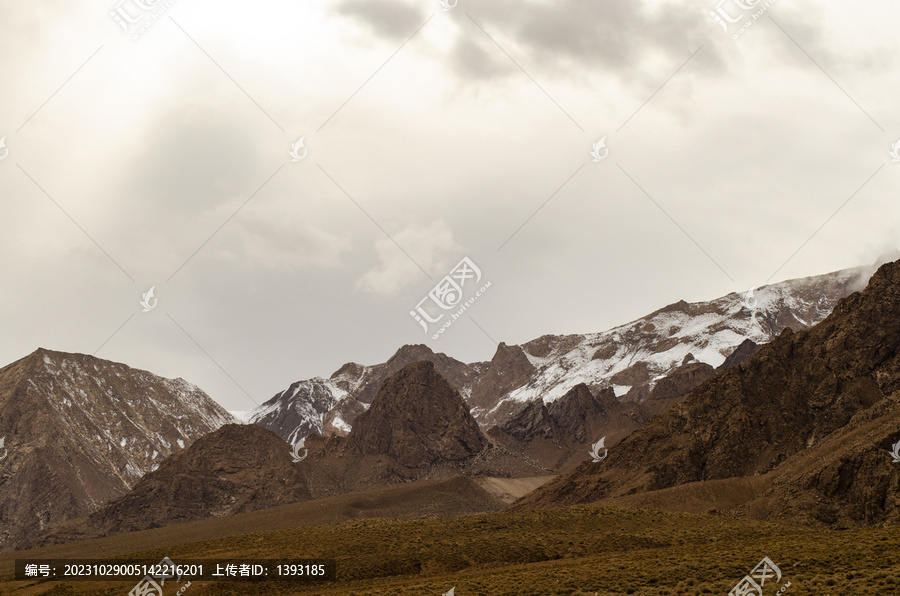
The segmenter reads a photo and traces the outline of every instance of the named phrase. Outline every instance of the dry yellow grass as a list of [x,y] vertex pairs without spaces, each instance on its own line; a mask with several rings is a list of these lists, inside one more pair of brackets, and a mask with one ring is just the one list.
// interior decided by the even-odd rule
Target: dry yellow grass
[[[598,595],[679,596],[724,595],[764,556],[770,557],[784,572],[782,583],[792,582],[784,596],[891,595],[900,593],[900,528],[836,531],[708,516],[603,507],[582,506],[547,510],[485,513],[444,519],[369,519],[302,527],[194,542],[187,533],[181,537],[184,542],[131,555],[155,558],[170,556],[173,560],[212,557],[278,558],[287,556],[332,558],[338,560],[338,580],[328,585],[309,586],[280,583],[256,584],[227,583],[191,585],[187,596],[226,595],[441,595],[455,585],[457,596],[550,595],[583,596]],[[1,592],[26,596],[41,594],[123,595],[133,584],[69,582],[55,585],[5,581],[0,583]],[[95,555],[85,548],[84,557]]]

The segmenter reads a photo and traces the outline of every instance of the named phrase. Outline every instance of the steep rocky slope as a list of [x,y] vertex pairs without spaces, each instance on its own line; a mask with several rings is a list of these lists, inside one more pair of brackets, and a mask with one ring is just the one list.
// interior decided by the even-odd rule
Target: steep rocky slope
[[520,346],[509,346],[501,341],[486,371],[476,379],[469,401],[473,414],[477,417],[482,413],[493,409],[497,404],[497,396],[505,395],[526,384],[533,380],[538,371]]
[[601,390],[596,397],[585,384],[579,384],[561,398],[549,404],[536,400],[528,404],[501,425],[491,429],[488,434],[497,441],[554,471],[567,469],[587,458],[591,444],[605,435],[609,446],[627,434],[626,428],[630,430],[644,423],[646,415],[639,406],[632,404],[620,404],[611,389]]
[[821,324],[796,334],[788,329],[750,358],[701,384],[686,400],[653,419],[614,448],[602,464],[585,463],[528,495],[517,507],[530,507],[586,502],[668,490],[683,499],[692,491],[714,483],[726,493],[750,486],[742,479],[762,478],[742,497],[731,494],[730,504],[735,514],[835,523],[895,523],[900,517],[895,496],[900,474],[886,451],[900,436],[900,414],[898,410],[900,380],[900,262],[883,265],[872,278],[867,288],[844,299]]
[[256,425],[229,424],[202,438],[186,449],[164,460],[158,469],[145,475],[129,493],[110,502],[86,518],[60,524],[34,541],[31,547],[137,531],[179,523],[252,511],[310,499],[302,469],[294,464],[288,444],[273,433]]
[[461,461],[480,453],[487,445],[487,440],[470,414],[468,406],[453,386],[438,373],[431,362],[423,361],[405,367],[385,381],[371,407],[359,416],[350,435],[351,441],[362,455],[384,454],[394,459],[398,464],[413,468],[425,467],[439,461]]

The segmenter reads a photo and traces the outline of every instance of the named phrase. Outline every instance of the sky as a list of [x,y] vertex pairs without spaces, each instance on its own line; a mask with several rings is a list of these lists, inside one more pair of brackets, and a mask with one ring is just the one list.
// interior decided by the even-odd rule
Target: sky
[[897,190],[900,179],[900,116],[896,108],[900,90],[900,3],[881,0],[856,4],[777,0],[672,1],[602,0],[263,0],[251,4],[219,0],[5,1],[0,11],[0,366],[41,348],[90,354],[197,384],[229,410],[250,410],[297,380],[329,375],[346,362],[382,363],[404,344],[422,343],[465,362],[490,360],[499,342],[520,344],[543,335],[596,332],[627,322],[679,300],[701,301],[775,282],[871,263],[900,244]]

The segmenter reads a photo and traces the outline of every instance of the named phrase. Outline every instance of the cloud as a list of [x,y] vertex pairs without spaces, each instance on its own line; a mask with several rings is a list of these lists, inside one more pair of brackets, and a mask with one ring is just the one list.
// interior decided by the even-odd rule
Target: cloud
[[469,79],[488,80],[518,72],[518,70],[486,37],[482,36],[461,36],[457,41],[453,53],[453,58],[450,65],[458,76]]
[[[551,3],[536,1],[493,0],[448,13],[457,23],[456,38],[446,57],[457,75],[468,80],[486,80],[494,78],[501,71],[508,75],[515,75],[519,69],[509,62],[503,51],[507,52],[526,68],[539,70],[542,76],[568,76],[593,71],[599,67],[626,77],[634,77],[637,68],[662,56],[687,56],[720,32],[706,10],[674,3],[653,3],[631,0],[609,0],[602,2],[585,2],[581,0],[563,0]],[[358,0],[343,0],[335,9],[338,15],[367,25],[374,34],[390,42],[404,41],[426,16],[419,11],[421,4],[397,0],[375,3]],[[723,64],[715,53],[697,59],[701,67],[721,69]]]
[[216,252],[219,257],[229,261],[250,266],[258,266],[270,270],[294,270],[310,267],[332,268],[340,265],[342,255],[351,248],[350,238],[329,233],[311,224],[300,214],[281,211],[275,216],[269,211],[249,208],[241,211],[229,225],[234,229],[223,228],[223,234],[237,239],[226,241],[227,246]]
[[[442,60],[461,79],[474,82],[493,80],[499,75],[517,76],[519,71],[502,52],[507,52],[526,70],[543,79],[600,74],[618,76],[620,84],[639,85],[645,80],[657,82],[660,75],[670,74],[673,67],[702,46],[709,46],[692,60],[691,70],[709,75],[720,75],[737,57],[729,51],[717,51],[711,46],[731,40],[709,14],[717,5],[715,0],[700,4],[660,0],[606,0],[602,2],[579,0],[490,0],[445,13],[455,24],[455,38]],[[790,33],[790,38],[777,27],[767,25],[768,53],[774,56],[796,51],[793,38],[827,68],[840,70],[840,66],[870,69],[883,69],[882,52],[837,47],[827,29],[821,25],[823,10],[812,5],[796,9],[779,4],[778,19]],[[391,44],[405,41],[428,16],[421,2],[413,0],[390,0],[376,3],[363,0],[343,0],[335,6],[333,14],[366,26],[374,35]]]
[[410,4],[401,0],[382,0],[376,3],[369,0],[341,0],[334,9],[341,16],[347,17],[372,29],[375,34],[388,40],[406,40],[424,21],[428,14],[422,11],[420,3]]
[[[383,297],[399,294],[402,289],[421,279],[423,275],[418,265],[422,266],[430,274],[452,266],[451,260],[458,257],[461,249],[454,239],[452,232],[443,221],[437,221],[428,226],[413,224],[394,236],[396,243],[386,237],[376,242],[375,247],[379,263],[362,276],[356,285],[358,289]],[[397,243],[404,249],[398,248]]]
[[648,58],[660,54],[679,56],[696,49],[704,39],[717,31],[703,11],[672,4],[663,4],[652,10],[643,2],[631,0],[611,0],[604,2],[584,2],[580,0],[563,0],[552,4],[533,2],[515,2],[500,0],[479,6],[480,24],[486,28],[495,29],[513,41],[527,56],[529,62],[542,64],[546,69],[596,67],[601,65],[623,73],[642,63]]

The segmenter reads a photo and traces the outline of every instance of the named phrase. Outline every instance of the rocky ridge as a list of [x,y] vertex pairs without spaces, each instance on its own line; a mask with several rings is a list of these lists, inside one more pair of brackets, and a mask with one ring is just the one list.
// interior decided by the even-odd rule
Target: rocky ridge
[[131,489],[145,473],[156,468],[162,460],[234,419],[199,388],[181,379],[173,380],[91,356],[40,349],[0,370],[0,437],[4,438],[8,456],[3,460],[0,475],[0,546],[8,551],[52,524],[88,514]]

